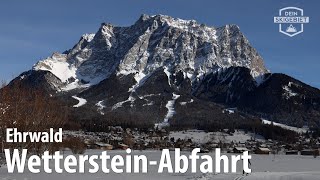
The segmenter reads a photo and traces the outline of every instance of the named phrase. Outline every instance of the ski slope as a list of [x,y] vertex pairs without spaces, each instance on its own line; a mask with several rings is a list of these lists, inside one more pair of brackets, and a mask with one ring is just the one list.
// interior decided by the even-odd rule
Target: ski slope
[[265,119],[261,119],[263,124],[273,124],[274,126],[278,126],[284,129],[286,129],[297,132],[298,133],[306,133],[308,130],[308,128],[299,128],[290,126],[283,124],[270,121]]

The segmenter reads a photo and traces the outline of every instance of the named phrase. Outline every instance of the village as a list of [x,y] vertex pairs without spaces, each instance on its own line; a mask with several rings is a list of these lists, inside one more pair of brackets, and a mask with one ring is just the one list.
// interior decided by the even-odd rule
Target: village
[[94,132],[72,131],[64,131],[64,138],[73,137],[79,138],[84,142],[87,149],[113,150],[130,148],[134,150],[158,150],[167,149],[174,150],[174,148],[179,148],[183,151],[191,151],[195,148],[201,148],[201,153],[209,153],[216,148],[221,148],[222,152],[229,153],[243,153],[244,151],[248,151],[252,154],[265,154],[302,155],[318,157],[319,156],[320,142],[320,138],[314,139],[312,138],[308,138],[301,134],[298,141],[291,143],[284,142],[268,139],[264,139],[264,137],[251,133],[238,130],[232,133],[227,129],[226,129],[221,132],[206,132],[199,130],[171,131],[171,132],[165,129],[148,129],[143,131],[136,129],[124,129],[119,126],[115,127],[108,127],[108,132]]

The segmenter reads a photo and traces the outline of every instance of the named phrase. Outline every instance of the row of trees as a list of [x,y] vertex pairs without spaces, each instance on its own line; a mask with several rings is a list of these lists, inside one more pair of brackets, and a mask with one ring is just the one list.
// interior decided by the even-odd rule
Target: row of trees
[[5,142],[6,134],[6,128],[16,128],[20,131],[27,132],[42,132],[47,131],[51,128],[58,128],[63,126],[66,121],[67,117],[67,111],[66,107],[61,106],[58,100],[48,95],[40,89],[27,88],[20,86],[16,84],[7,86],[3,83],[0,92],[0,133],[1,149],[7,148],[24,149],[28,149],[36,153],[40,153],[44,151],[49,150],[53,147],[53,144],[47,143],[9,143]]

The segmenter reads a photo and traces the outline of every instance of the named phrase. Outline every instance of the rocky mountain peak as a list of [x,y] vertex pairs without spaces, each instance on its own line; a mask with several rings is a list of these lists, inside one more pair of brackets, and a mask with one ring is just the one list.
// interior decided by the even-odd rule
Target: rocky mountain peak
[[56,54],[37,63],[33,68],[35,70],[42,70],[49,71],[59,78],[65,85],[64,90],[68,90],[81,87],[86,87],[99,82],[114,73],[126,75],[134,73],[147,75],[160,68],[165,69],[171,74],[175,74],[180,71],[184,74],[186,78],[196,81],[204,75],[211,72],[215,72],[221,68],[226,68],[234,66],[250,68],[253,78],[268,72],[264,65],[261,57],[251,45],[242,33],[237,25],[227,25],[219,28],[211,27],[198,23],[194,20],[184,20],[164,15],[142,15],[134,25],[127,27],[117,27],[107,23],[103,23],[96,34],[84,34],[76,45],[71,49],[59,55]]

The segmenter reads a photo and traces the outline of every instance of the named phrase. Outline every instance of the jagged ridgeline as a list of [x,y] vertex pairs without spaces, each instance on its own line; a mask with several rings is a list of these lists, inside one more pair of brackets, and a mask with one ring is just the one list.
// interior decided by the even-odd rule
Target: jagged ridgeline
[[249,42],[237,25],[227,25],[217,28],[204,25],[192,20],[183,20],[162,15],[149,16],[143,14],[133,25],[126,27],[119,27],[103,23],[95,34],[84,34],[73,48],[62,53],[56,53],[34,65],[32,70],[23,73],[9,84],[12,89],[16,86],[41,89],[51,96],[59,99],[61,105],[69,107],[69,121],[76,122],[89,129],[95,124],[95,128],[103,128],[108,125],[120,125],[134,127],[149,127],[156,124],[160,126],[202,128],[206,127],[219,128],[244,124],[263,118],[294,126],[319,126],[320,112],[320,91],[293,78],[282,74],[272,74],[266,69],[262,58]]

